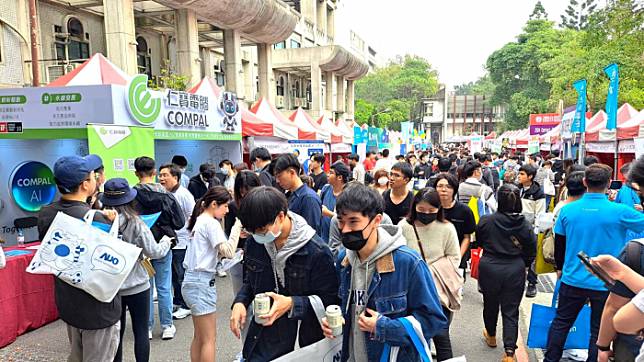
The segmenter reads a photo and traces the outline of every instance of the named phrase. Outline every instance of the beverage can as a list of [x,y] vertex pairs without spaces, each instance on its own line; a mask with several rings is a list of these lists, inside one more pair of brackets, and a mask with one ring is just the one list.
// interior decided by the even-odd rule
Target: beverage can
[[260,293],[255,296],[254,303],[254,318],[256,323],[260,324],[264,324],[264,319],[258,317],[270,313],[270,297],[264,293]]
[[329,305],[326,309],[326,316],[327,322],[332,331],[333,336],[338,336],[342,335],[343,321],[342,313],[341,308],[337,305]]

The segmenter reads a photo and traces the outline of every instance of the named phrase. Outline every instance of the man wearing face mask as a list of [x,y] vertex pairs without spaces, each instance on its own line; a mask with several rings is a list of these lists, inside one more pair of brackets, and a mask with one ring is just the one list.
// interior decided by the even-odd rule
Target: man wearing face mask
[[264,321],[261,325],[251,319],[242,353],[245,361],[269,361],[293,351],[298,331],[298,322],[302,321],[298,338],[300,348],[321,340],[323,336],[318,320],[307,296],[317,295],[325,306],[338,303],[338,280],[330,250],[303,218],[288,210],[288,203],[284,194],[273,188],[263,186],[255,188],[244,197],[240,206],[238,217],[244,227],[253,236],[247,240],[244,258],[245,277],[243,285],[234,300],[230,325],[232,331],[239,339],[241,329],[246,320],[247,309],[257,294],[265,293],[273,300],[269,314],[258,316]]
[[[407,247],[401,228],[391,225],[380,225],[384,208],[382,199],[375,190],[359,184],[351,184],[338,198],[336,207],[343,245],[347,251],[340,253],[337,264],[339,269],[341,306],[345,322],[343,329],[343,344],[341,361],[379,361],[382,354],[385,343],[400,347],[398,361],[419,361],[420,357],[403,325],[397,318],[412,316],[420,323],[425,339],[429,340],[446,326],[447,321],[442,311],[438,295],[428,268],[418,254]],[[325,320],[323,330],[326,337],[333,338]]]

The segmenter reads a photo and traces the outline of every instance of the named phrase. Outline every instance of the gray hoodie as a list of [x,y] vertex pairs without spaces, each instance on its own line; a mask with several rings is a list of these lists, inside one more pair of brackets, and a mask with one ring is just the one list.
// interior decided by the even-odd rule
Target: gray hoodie
[[305,245],[317,232],[310,226],[304,218],[294,213],[289,211],[288,214],[292,222],[291,230],[284,246],[279,250],[276,249],[274,242],[272,242],[264,245],[271,259],[275,275],[281,286],[285,288],[285,282],[284,271],[287,259]]
[[[381,257],[407,244],[407,242],[403,235],[402,230],[399,226],[391,225],[381,225],[378,229],[378,242],[375,249],[369,257],[361,262],[357,252],[347,249],[346,254],[352,268],[351,273],[350,296],[354,290],[361,290],[368,291],[376,266],[376,261]],[[358,316],[365,310],[366,306],[362,306],[357,308],[355,304],[351,304],[351,315],[353,316],[352,327],[349,343],[349,361],[358,361],[355,356],[367,356],[365,337],[365,332],[361,331],[358,325]],[[368,302],[365,295],[365,303]]]
[[[120,229],[120,233],[124,241],[142,248],[142,255],[153,259],[157,259],[165,256],[168,252],[170,248],[170,240],[165,240],[157,243],[147,225],[138,217],[133,218],[128,221],[124,215],[119,215]],[[150,288],[149,275],[139,260],[130,273],[121,287],[119,294],[127,296],[137,294]]]

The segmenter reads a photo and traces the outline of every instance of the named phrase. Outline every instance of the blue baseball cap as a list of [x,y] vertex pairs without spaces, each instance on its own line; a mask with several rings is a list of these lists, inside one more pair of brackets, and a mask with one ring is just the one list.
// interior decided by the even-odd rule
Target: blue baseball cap
[[128,181],[123,178],[114,178],[107,181],[104,186],[104,191],[100,197],[102,203],[106,206],[118,206],[127,204],[136,198],[137,190],[133,188],[130,188]]
[[103,165],[100,157],[92,154],[84,157],[76,156],[65,156],[58,159],[54,165],[54,176],[57,184],[65,190],[65,191],[70,192],[84,181],[92,171],[94,171]]

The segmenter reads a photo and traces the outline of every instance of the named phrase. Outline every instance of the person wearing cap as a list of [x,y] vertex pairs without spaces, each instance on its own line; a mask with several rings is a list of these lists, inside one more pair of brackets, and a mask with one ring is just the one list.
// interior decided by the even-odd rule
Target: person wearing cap
[[91,154],[86,157],[91,159],[93,163],[99,164],[99,167],[94,170],[97,178],[97,184],[95,193],[90,197],[86,200],[92,209],[101,210],[102,206],[100,200],[100,192],[102,187],[105,182],[105,175],[104,170],[105,172],[104,166],[102,160],[99,155]]
[[181,177],[180,182],[181,186],[187,189],[190,181],[190,177],[186,175],[186,169],[188,165],[188,162],[185,156],[181,155],[174,155],[171,161],[171,162],[179,167],[181,171]]
[[[142,214],[148,215],[160,212],[161,214],[156,222],[151,228],[152,233],[157,243],[165,237],[176,240],[178,231],[184,227],[186,221],[182,210],[176,198],[160,184],[155,182],[156,170],[154,160],[144,156],[136,159],[134,164],[139,183],[134,186],[137,190],[137,197],[138,211]],[[162,330],[162,339],[166,340],[174,338],[176,330],[172,320],[172,253],[168,252],[164,257],[151,261],[156,272],[151,281],[157,289],[159,317]],[[151,297],[150,302],[149,329],[149,338],[151,339],[155,320],[153,299]]]
[[[68,361],[112,361],[116,355],[119,339],[120,321],[122,310],[120,295],[115,296],[112,301],[105,303],[99,301],[81,289],[74,287],[55,277],[54,281],[56,306],[61,319],[66,325],[67,333],[71,348]],[[40,239],[43,239],[56,215],[60,212],[75,218],[82,219],[90,209],[87,199],[95,194],[97,186],[97,176],[94,170],[100,167],[99,159],[93,156],[82,157],[78,156],[66,156],[58,159],[54,165],[54,176],[57,187],[61,194],[61,199],[42,208],[38,215],[38,230]],[[95,213],[94,221],[111,224],[110,220],[102,213]]]
[[350,176],[350,170],[344,163],[336,162],[330,166],[330,170],[328,176],[328,183],[321,189],[322,213],[322,217],[320,230],[318,235],[321,237],[324,242],[329,243],[329,235],[331,220],[335,215],[336,198],[341,194],[349,180]]
[[101,195],[101,201],[105,208],[115,210],[119,218],[119,234],[122,235],[122,240],[142,248],[141,262],[137,262],[121,287],[119,294],[122,300],[120,337],[115,362],[122,362],[123,339],[126,323],[126,310],[129,310],[134,338],[134,352],[136,361],[147,361],[149,357],[150,347],[148,335],[148,329],[150,294],[150,277],[142,263],[144,258],[156,259],[164,257],[170,248],[170,239],[165,239],[157,243],[151,231],[139,216],[134,204],[137,194],[137,190],[130,187],[128,181],[122,178],[112,178],[105,183],[104,191]]

